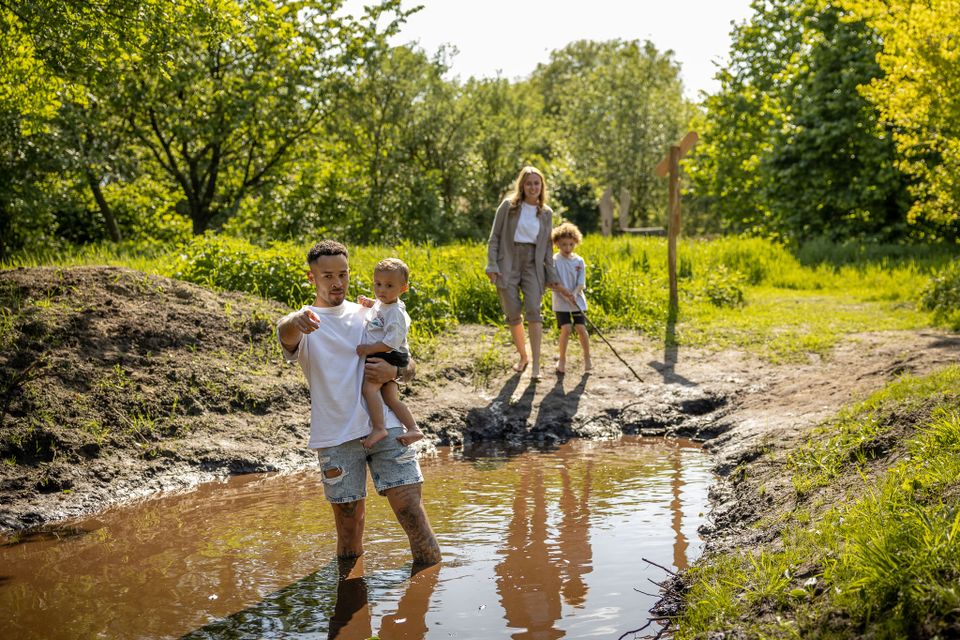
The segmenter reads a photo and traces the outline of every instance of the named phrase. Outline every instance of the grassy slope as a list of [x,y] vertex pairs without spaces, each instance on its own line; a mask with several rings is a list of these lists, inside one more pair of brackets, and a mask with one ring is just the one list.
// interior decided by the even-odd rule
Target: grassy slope
[[678,621],[677,638],[707,638],[715,631],[735,629],[750,638],[957,637],[960,623],[960,367],[952,367],[926,377],[901,379],[821,426],[789,458],[788,466],[797,499],[790,507],[776,507],[756,528],[775,531],[760,547],[722,552],[697,565],[689,576],[688,606]]

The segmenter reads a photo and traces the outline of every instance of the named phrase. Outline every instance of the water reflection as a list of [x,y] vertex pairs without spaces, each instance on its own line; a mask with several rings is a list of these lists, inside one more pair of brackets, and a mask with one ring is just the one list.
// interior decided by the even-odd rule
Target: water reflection
[[574,491],[569,472],[564,466],[559,469],[563,484],[563,491],[560,501],[561,510],[563,515],[559,530],[559,547],[563,556],[562,560],[567,569],[562,577],[561,592],[566,603],[576,607],[582,607],[585,601],[587,588],[582,576],[592,571],[592,551],[589,540],[589,525],[590,511],[589,504],[593,461],[589,460],[586,466],[586,471],[579,497]]
[[[364,558],[333,560],[326,567],[264,598],[262,602],[184,635],[181,640],[210,640],[226,638],[267,638],[311,635],[341,640],[366,640],[374,635],[374,618],[370,600],[371,589],[365,574]],[[392,572],[381,585],[389,584],[403,592],[394,612],[382,617],[378,636],[383,640],[404,640],[425,638],[428,631],[425,622],[427,610],[440,573],[441,565],[426,568],[414,567],[406,573]]]
[[682,476],[681,456],[679,448],[674,448],[669,456],[673,472],[671,478],[672,499],[670,505],[672,517],[672,526],[675,536],[673,563],[675,567],[682,569],[687,568],[687,550],[689,545],[682,529],[683,514],[681,497],[684,484]]
[[501,603],[509,627],[523,630],[510,636],[515,639],[556,639],[566,634],[554,625],[561,616],[561,596],[568,605],[581,607],[585,601],[587,589],[582,577],[591,571],[592,552],[589,540],[589,507],[592,461],[588,461],[580,497],[575,495],[568,469],[564,465],[558,469],[562,483],[562,492],[559,502],[561,518],[555,543],[549,535],[546,494],[541,460],[526,458],[521,464],[513,501],[513,512],[502,551],[503,559],[496,567],[497,585]]
[[333,560],[336,536],[317,474],[243,477],[73,524],[64,538],[53,532],[0,548],[0,638],[134,637],[203,639],[316,637],[337,638],[518,638],[608,637],[634,627],[654,600],[634,591],[650,578],[661,580],[664,573],[640,561],[641,555],[662,564],[683,567],[699,553],[701,544],[695,532],[705,510],[709,460],[696,446],[682,442],[627,437],[615,442],[569,442],[549,452],[507,451],[497,444],[465,453],[441,452],[439,458],[425,461],[425,499],[444,554],[443,565],[412,573],[405,537],[384,500],[374,496],[367,504],[367,555],[347,564]]

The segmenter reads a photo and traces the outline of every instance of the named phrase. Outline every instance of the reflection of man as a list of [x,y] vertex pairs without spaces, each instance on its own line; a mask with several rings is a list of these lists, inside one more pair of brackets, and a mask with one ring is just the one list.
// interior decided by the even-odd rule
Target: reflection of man
[[[339,559],[339,578],[336,603],[330,622],[328,640],[366,640],[372,636],[371,614],[368,599],[368,588],[364,577],[363,558]],[[411,571],[410,582],[397,604],[397,612],[383,616],[378,637],[384,640],[421,640],[427,637],[428,628],[425,621],[430,599],[437,584],[440,566],[436,565],[427,567],[415,565]]]
[[414,562],[418,564],[435,564],[441,560],[440,550],[422,503],[422,476],[414,451],[397,440],[405,431],[393,412],[385,411],[385,422],[391,436],[380,440],[368,451],[360,441],[371,431],[369,418],[360,397],[363,379],[380,383],[400,377],[401,369],[382,361],[365,364],[355,353],[363,333],[363,318],[360,306],[345,300],[349,283],[347,248],[335,241],[322,241],[308,252],[309,279],[316,289],[315,303],[283,317],[278,324],[278,337],[288,361],[298,361],[311,389],[311,433],[309,446],[317,450],[323,477],[324,492],[333,509],[337,533],[337,555],[341,558],[357,557],[363,553],[363,540],[367,465],[370,469],[377,492],[386,497],[408,538]]

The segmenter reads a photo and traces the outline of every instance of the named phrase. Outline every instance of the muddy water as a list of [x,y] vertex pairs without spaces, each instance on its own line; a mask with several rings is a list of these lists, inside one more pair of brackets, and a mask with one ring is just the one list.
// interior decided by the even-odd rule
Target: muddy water
[[0,547],[0,638],[322,638],[365,639],[378,633],[381,638],[560,638],[615,637],[642,624],[654,599],[635,590],[656,591],[647,579],[661,580],[666,573],[642,560],[641,555],[667,567],[686,567],[701,551],[696,529],[703,521],[710,478],[708,457],[691,443],[626,437],[616,442],[575,441],[548,452],[508,453],[494,449],[452,453],[443,449],[437,458],[424,460],[425,501],[444,554],[444,564],[412,575],[405,538],[382,497],[368,499],[366,555],[354,564],[332,561],[336,536],[315,472],[284,476],[242,476],[186,494],[146,502]]

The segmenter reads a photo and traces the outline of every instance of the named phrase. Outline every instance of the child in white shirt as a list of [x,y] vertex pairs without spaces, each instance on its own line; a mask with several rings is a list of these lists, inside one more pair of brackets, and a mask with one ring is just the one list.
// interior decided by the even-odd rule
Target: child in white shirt
[[582,240],[582,234],[576,226],[570,223],[564,223],[552,230],[551,239],[553,243],[559,250],[554,256],[554,260],[561,284],[571,293],[568,297],[554,290],[552,307],[555,313],[560,332],[556,370],[557,374],[564,374],[566,365],[566,353],[571,327],[575,327],[583,353],[584,372],[589,372],[592,368],[585,314],[587,304],[583,294],[585,286],[585,261],[573,251]]
[[[409,348],[407,340],[410,319],[399,296],[408,289],[409,268],[403,261],[396,258],[387,258],[377,263],[374,273],[374,290],[376,301],[360,295],[358,302],[368,308],[363,341],[357,348],[357,354],[363,357],[373,357],[380,358],[398,367],[401,375],[409,360]],[[391,409],[406,429],[404,440],[407,444],[423,438],[412,414],[399,397],[399,386],[395,380],[381,385],[364,381],[362,390],[372,425],[372,431],[363,441],[365,447],[370,448],[388,435],[384,420],[383,402]]]

